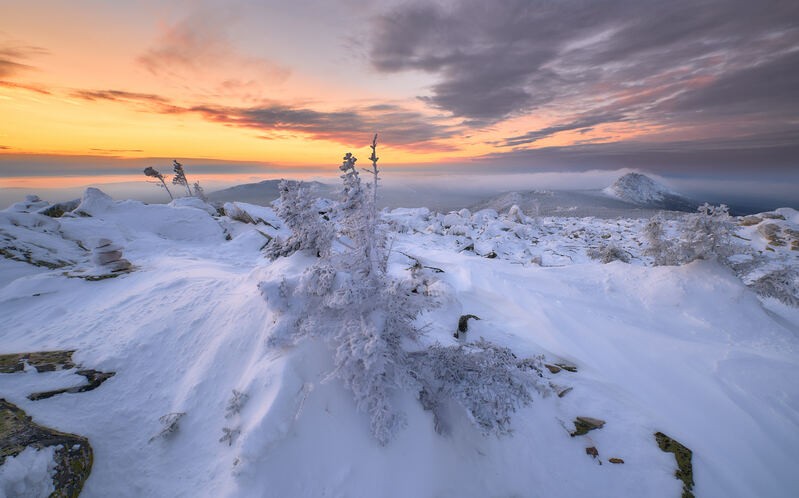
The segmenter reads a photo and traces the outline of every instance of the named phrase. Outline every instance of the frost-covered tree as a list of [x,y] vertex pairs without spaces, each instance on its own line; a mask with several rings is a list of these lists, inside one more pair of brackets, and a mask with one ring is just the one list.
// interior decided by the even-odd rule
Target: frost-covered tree
[[282,180],[279,185],[280,198],[275,204],[276,214],[282,218],[292,233],[287,239],[275,238],[266,247],[266,255],[272,259],[283,256],[287,256],[297,251],[304,250],[310,252],[319,257],[329,256],[334,237],[334,229],[331,223],[323,218],[317,207],[315,199],[307,185],[301,182]]
[[[276,211],[300,238],[275,245],[275,257],[303,244],[319,249],[324,237],[330,238],[319,254],[320,258],[296,281],[260,285],[263,296],[283,312],[288,312],[286,297],[293,296],[303,307],[286,316],[292,330],[276,324],[277,336],[272,343],[282,345],[308,337],[323,339],[332,351],[334,366],[332,377],[340,379],[351,392],[358,407],[370,416],[372,434],[382,444],[388,443],[405,423],[404,414],[397,408],[396,397],[402,391],[419,392],[419,399],[426,407],[441,406],[448,400],[465,409],[471,418],[485,433],[507,433],[510,413],[518,406],[530,402],[529,386],[536,386],[535,379],[541,372],[528,371],[531,364],[517,362],[510,351],[487,343],[449,348],[435,345],[425,350],[415,320],[430,302],[425,295],[413,291],[419,284],[413,279],[390,276],[386,268],[388,251],[376,207],[378,178],[375,136],[372,143],[372,184],[364,186],[355,165],[357,160],[350,152],[346,154],[340,167],[343,189],[341,198],[335,209],[336,232],[312,228],[319,218],[310,215],[311,209],[296,184],[284,182]],[[441,410],[433,410],[440,424],[445,417]],[[325,224],[326,230],[334,224]]]
[[160,183],[160,184],[167,192],[171,199],[175,199],[173,195],[166,184],[164,176],[158,171],[152,167],[148,167],[144,169],[144,174],[149,177],[157,179]]

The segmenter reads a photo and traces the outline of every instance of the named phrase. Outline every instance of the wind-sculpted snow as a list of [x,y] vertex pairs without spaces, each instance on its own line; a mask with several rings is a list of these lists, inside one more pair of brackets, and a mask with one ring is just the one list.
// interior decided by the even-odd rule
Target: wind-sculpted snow
[[[82,381],[73,370],[39,373],[31,370],[0,376],[2,396],[48,427],[87,436],[95,452],[94,467],[81,496],[267,496],[423,496],[613,496],[678,497],[682,490],[673,455],[660,451],[653,434],[667,433],[693,451],[694,494],[703,497],[794,496],[799,455],[799,310],[771,297],[760,297],[746,285],[769,272],[796,268],[798,251],[793,249],[799,214],[787,208],[734,228],[732,267],[709,258],[680,266],[654,266],[643,231],[648,220],[538,216],[525,209],[438,214],[425,209],[396,209],[381,216],[391,250],[385,269],[404,294],[395,304],[426,303],[413,322],[423,341],[409,355],[431,346],[444,361],[459,348],[472,362],[492,365],[530,358],[578,367],[537,377],[549,395],[517,407],[509,419],[491,420],[492,411],[449,393],[483,389],[478,399],[493,401],[497,382],[516,390],[523,382],[512,369],[470,384],[426,384],[425,406],[418,391],[397,389],[391,401],[404,415],[405,424],[384,447],[372,436],[369,414],[359,411],[352,390],[368,384],[350,383],[333,373],[338,366],[327,343],[314,339],[312,319],[301,324],[310,333],[296,337],[297,317],[310,317],[316,303],[310,291],[340,285],[343,275],[318,265],[321,258],[302,252],[270,261],[261,250],[271,237],[292,235],[272,208],[236,203],[255,223],[239,221],[191,200],[155,207],[132,201],[109,201],[93,192],[81,203],[88,217],[69,212],[57,220],[28,211],[45,205],[0,212],[0,230],[15,237],[14,247],[50,248],[72,266],[90,258],[79,246],[104,237],[121,247],[136,271],[96,283],[63,275],[69,268],[51,269],[8,258],[0,259],[0,353],[74,348],[76,361],[117,374],[94,391],[33,402],[26,394],[73,386]],[[629,256],[630,264],[591,259],[589,251],[612,244]],[[577,416],[605,420],[604,427],[572,438]],[[182,412],[178,429],[163,438],[161,417]],[[513,434],[486,437],[480,427],[499,422]],[[663,220],[665,234],[678,234],[682,217],[675,214]],[[475,315],[464,337],[454,338],[460,316]],[[458,378],[443,362],[435,379]],[[318,322],[320,332],[335,330],[337,324]],[[30,479],[44,474],[40,466],[30,466]],[[621,458],[625,464],[609,465],[609,458]]]

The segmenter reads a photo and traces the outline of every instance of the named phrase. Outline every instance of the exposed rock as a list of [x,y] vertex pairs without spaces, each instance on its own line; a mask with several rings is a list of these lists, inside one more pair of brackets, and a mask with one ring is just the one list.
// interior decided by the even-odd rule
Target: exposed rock
[[75,374],[83,376],[87,379],[88,384],[50,391],[29,394],[27,398],[34,401],[52,397],[59,394],[70,393],[79,393],[94,390],[107,380],[115,375],[115,372],[102,372],[91,369],[86,370],[78,370]]
[[560,368],[569,372],[576,373],[578,370],[576,366],[568,364],[562,363],[557,363],[554,365]]
[[76,366],[72,360],[73,350],[60,350],[56,351],[42,352],[23,353],[0,355],[0,373],[12,373],[23,371],[26,363],[37,370],[37,372],[50,372],[60,370],[75,368]]
[[108,239],[100,239],[92,253],[92,262],[99,267],[110,273],[118,273],[130,271],[133,265],[127,260],[123,258],[122,248]]
[[586,454],[591,456],[595,459],[598,458],[599,453],[596,447],[592,446],[593,447],[589,447],[585,448],[585,450]]
[[38,450],[53,446],[57,447],[54,455],[55,471],[53,482],[55,490],[50,496],[75,498],[79,496],[85,482],[90,474],[93,462],[93,451],[87,439],[77,435],[60,432],[37,424],[21,409],[4,399],[0,399],[0,466],[5,462],[6,457],[15,457],[28,447]]
[[608,461],[613,464],[623,464],[625,463],[623,459],[615,457],[613,457],[608,460]]
[[573,387],[566,387],[566,388],[558,392],[557,394],[559,398],[562,398],[567,394],[573,390]]
[[742,217],[739,221],[739,225],[744,226],[751,226],[756,225],[763,221],[763,218],[753,215]]
[[465,334],[468,330],[468,319],[482,320],[478,316],[469,314],[467,315],[462,315],[459,319],[458,328],[454,335],[455,338],[460,338],[461,335]]
[[574,423],[575,427],[575,431],[571,433],[572,438],[573,437],[587,434],[589,431],[602,428],[606,422],[602,420],[590,417],[584,417],[580,416],[575,419]]
[[550,364],[545,364],[544,366],[551,372],[549,373],[555,374],[559,373],[562,369],[558,366]]
[[63,215],[76,209],[80,203],[80,199],[75,199],[75,200],[58,203],[49,206],[45,208],[38,211],[38,213],[47,216],[54,218],[58,218],[63,216]]
[[[24,353],[0,355],[0,373],[16,373],[24,370],[26,363],[38,372],[51,372],[61,370],[66,370],[78,367],[72,360],[73,350],[61,350],[57,351]],[[116,373],[112,372],[102,372],[91,369],[77,370],[76,374],[83,376],[87,379],[88,383],[84,385],[44,392],[30,394],[28,398],[34,401],[65,393],[77,393],[90,391],[95,389]]]
[[654,436],[660,449],[665,452],[670,452],[674,454],[678,468],[675,472],[675,477],[683,482],[683,489],[682,498],[694,498],[692,491],[694,485],[692,463],[692,451],[677,441],[661,432],[654,433]]

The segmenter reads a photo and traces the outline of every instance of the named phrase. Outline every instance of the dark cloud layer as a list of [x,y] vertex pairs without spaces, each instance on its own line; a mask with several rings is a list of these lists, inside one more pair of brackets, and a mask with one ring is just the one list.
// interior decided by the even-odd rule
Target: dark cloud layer
[[778,133],[799,128],[799,2],[775,0],[754,3],[750,0],[600,0],[509,0],[493,2],[466,0],[447,4],[417,3],[402,5],[378,19],[371,44],[371,63],[380,72],[419,70],[434,74],[439,79],[422,99],[430,105],[463,118],[466,125],[483,126],[515,116],[556,109],[565,116],[560,123],[506,139],[504,146],[523,146],[562,131],[575,130],[625,120],[667,126],[672,129],[705,127],[701,138],[711,138],[715,124],[720,134],[731,131],[730,119],[739,120],[739,133]]
[[775,174],[793,173],[794,182],[797,177],[796,160],[799,155],[799,132],[785,132],[728,139],[704,139],[658,142],[637,141],[597,143],[557,147],[547,147],[492,154],[480,158],[475,162],[482,167],[489,163],[499,171],[509,172],[535,169],[548,171],[632,168],[663,174],[691,174],[696,175],[726,173],[751,173],[764,176]]
[[79,90],[71,93],[73,97],[91,101],[105,100],[138,107],[145,111],[166,114],[196,114],[209,121],[265,132],[262,139],[283,138],[296,134],[304,135],[316,139],[331,140],[348,146],[359,147],[368,142],[373,133],[379,131],[385,144],[410,150],[429,151],[444,151],[453,149],[438,140],[454,135],[453,129],[424,114],[407,110],[399,106],[388,104],[374,105],[337,111],[318,111],[313,109],[273,103],[247,107],[220,106],[212,104],[192,105],[179,105],[159,95],[113,90]]

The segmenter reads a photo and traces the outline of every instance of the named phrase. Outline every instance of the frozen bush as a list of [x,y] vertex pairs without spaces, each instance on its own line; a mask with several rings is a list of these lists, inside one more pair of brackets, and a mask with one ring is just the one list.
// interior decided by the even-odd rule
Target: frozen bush
[[605,264],[615,261],[620,261],[626,263],[630,263],[630,254],[615,244],[603,244],[596,248],[589,249],[588,256]]
[[179,430],[179,422],[182,417],[185,416],[185,412],[174,412],[163,415],[159,419],[159,421],[163,426],[159,433],[152,437],[149,441],[151,442],[160,438],[166,439],[170,437]]
[[771,271],[748,285],[752,288],[761,296],[775,298],[789,306],[799,307],[799,271],[793,268],[780,268],[782,269]]
[[173,167],[174,175],[172,179],[172,183],[176,185],[181,185],[185,187],[189,196],[191,197],[192,193],[190,185],[185,174],[185,171],[182,164],[175,160],[173,160]]
[[173,195],[166,184],[164,176],[158,171],[152,167],[148,167],[144,169],[144,174],[149,177],[154,178],[160,182],[160,186],[166,190],[170,198],[174,200],[174,196]]
[[231,418],[235,415],[240,413],[248,398],[248,395],[233,388],[231,397],[226,408],[226,418]]
[[437,432],[447,432],[446,405],[453,402],[466,411],[470,420],[478,426],[484,434],[507,434],[511,432],[510,417],[518,408],[533,402],[532,390],[545,395],[551,390],[541,374],[541,359],[518,360],[510,350],[483,340],[477,342],[448,347],[436,345],[410,355],[413,366],[411,373],[420,386],[419,399],[425,409],[433,412]]
[[221,443],[227,442],[230,447],[235,440],[240,434],[241,430],[237,428],[230,428],[226,427],[222,429],[223,435],[219,440],[220,444]]
[[646,253],[653,257],[655,265],[675,265],[684,264],[699,259],[717,259],[721,262],[726,263],[728,258],[733,255],[734,250],[730,237],[734,227],[727,205],[713,206],[706,203],[699,207],[697,213],[685,216],[679,225],[673,237],[668,237],[665,230],[665,223],[661,214],[652,218],[644,229],[644,233],[649,243]]

